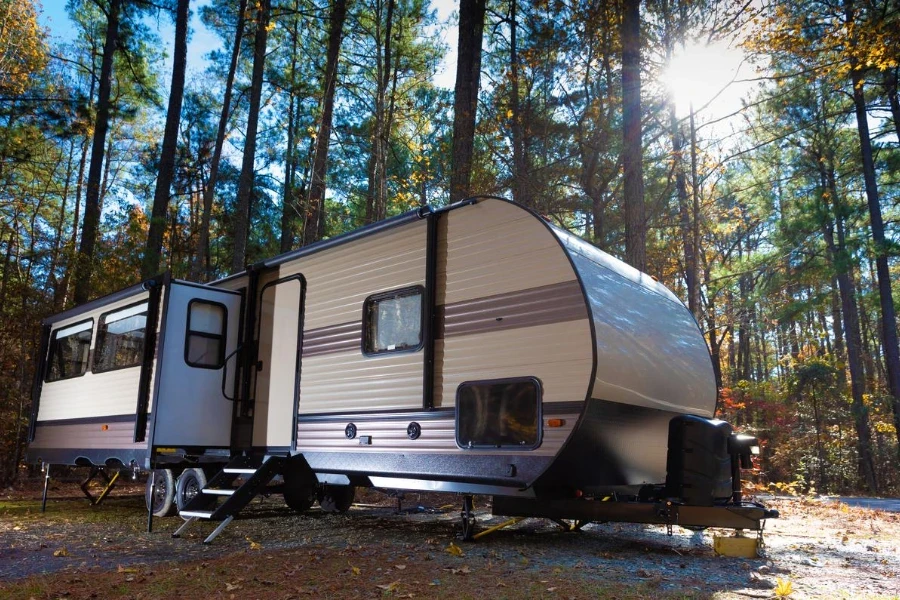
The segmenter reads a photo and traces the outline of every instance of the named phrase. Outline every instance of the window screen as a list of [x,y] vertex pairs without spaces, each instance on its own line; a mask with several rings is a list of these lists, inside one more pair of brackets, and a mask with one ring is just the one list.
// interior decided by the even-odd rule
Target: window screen
[[88,364],[90,347],[92,338],[93,320],[90,320],[55,330],[51,338],[47,366],[46,381],[50,382],[80,376],[86,372]]
[[221,368],[224,363],[227,311],[224,305],[200,300],[192,300],[188,307],[188,315],[187,330],[185,342],[185,360],[187,364],[193,367],[215,369]]
[[112,312],[101,315],[98,326],[98,336],[94,356],[92,371],[96,373],[141,365],[143,358],[146,330],[148,303],[144,302]]
[[540,444],[541,400],[541,386],[536,378],[522,378],[481,382],[467,382],[460,385],[457,391],[457,442],[460,447],[468,448],[485,447],[506,447],[535,448]]
[[364,353],[369,354],[414,350],[420,349],[422,342],[422,306],[423,288],[415,287],[372,296],[366,300],[364,310]]

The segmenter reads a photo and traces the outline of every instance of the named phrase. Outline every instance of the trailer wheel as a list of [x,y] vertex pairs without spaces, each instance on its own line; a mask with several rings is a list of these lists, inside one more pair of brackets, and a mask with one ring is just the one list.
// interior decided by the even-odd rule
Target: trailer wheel
[[147,479],[145,498],[147,509],[152,511],[152,514],[157,517],[165,517],[173,515],[176,509],[174,500],[175,492],[175,482],[173,472],[169,469],[155,469]]
[[355,486],[348,485],[348,486],[341,485],[337,486],[331,485],[325,485],[317,492],[317,498],[320,506],[323,512],[332,513],[343,513],[347,512],[352,504],[355,497]]
[[286,505],[294,511],[298,513],[302,513],[308,510],[316,500],[315,476],[312,476],[312,482],[309,477],[304,477],[302,473],[297,473],[291,470],[287,470],[283,475],[284,482],[283,489],[283,495]]
[[[175,497],[177,508],[179,512],[185,510],[187,506],[201,491],[207,484],[207,477],[203,470],[198,468],[190,468],[184,470],[177,480],[176,486]],[[204,506],[195,508],[203,509],[208,508],[208,504],[204,504]],[[211,496],[209,504],[215,501]]]

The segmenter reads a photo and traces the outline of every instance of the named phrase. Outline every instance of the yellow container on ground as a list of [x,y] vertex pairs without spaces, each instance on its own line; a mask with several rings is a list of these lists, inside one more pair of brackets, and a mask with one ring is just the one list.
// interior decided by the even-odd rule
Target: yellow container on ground
[[755,558],[758,556],[758,542],[755,537],[723,536],[714,536],[714,550],[716,554],[723,556],[732,557]]

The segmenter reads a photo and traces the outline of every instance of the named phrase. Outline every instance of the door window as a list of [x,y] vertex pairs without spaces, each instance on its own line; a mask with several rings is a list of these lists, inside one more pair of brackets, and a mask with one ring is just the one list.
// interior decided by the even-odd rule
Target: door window
[[219,369],[224,365],[227,310],[223,304],[195,299],[190,301],[188,306],[187,331],[185,338],[185,360],[188,365],[193,367],[211,369]]

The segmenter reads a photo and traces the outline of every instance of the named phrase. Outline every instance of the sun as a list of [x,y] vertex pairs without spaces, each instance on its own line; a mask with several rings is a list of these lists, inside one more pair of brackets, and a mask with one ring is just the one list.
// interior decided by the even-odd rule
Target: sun
[[673,97],[676,105],[676,111],[679,116],[687,115],[692,106],[695,111],[703,110],[706,117],[718,118],[732,113],[740,109],[742,99],[747,92],[746,85],[740,81],[740,71],[744,61],[744,53],[722,42],[709,44],[691,43],[676,51],[671,61],[663,71],[662,82]]

